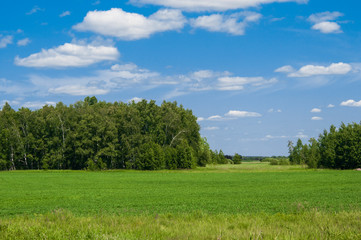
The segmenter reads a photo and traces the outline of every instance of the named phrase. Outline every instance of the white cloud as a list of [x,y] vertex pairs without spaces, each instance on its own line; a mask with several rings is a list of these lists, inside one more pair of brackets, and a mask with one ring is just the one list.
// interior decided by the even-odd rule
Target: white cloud
[[294,137],[302,139],[308,138],[308,135],[304,134],[304,132],[298,132],[298,134]]
[[328,21],[332,21],[337,19],[339,17],[343,16],[343,14],[339,12],[335,11],[333,12],[325,11],[327,12],[318,13],[310,15],[308,19],[311,22],[316,23]]
[[216,74],[213,71],[209,70],[201,70],[199,71],[193,72],[191,75],[191,77],[197,80],[201,80],[209,78],[213,78]]
[[242,90],[244,89],[246,85],[250,85],[254,87],[263,87],[267,86],[272,85],[277,82],[278,82],[276,78],[269,79],[269,80],[265,79],[262,77],[229,77],[228,76],[224,77],[218,78],[218,84],[217,88],[218,90],[229,91]]
[[202,117],[198,117],[197,120],[197,122],[200,122],[205,120],[206,119]]
[[329,11],[310,15],[309,19],[307,20],[313,23],[312,29],[317,30],[318,30],[323,33],[327,34],[332,33],[342,33],[341,27],[338,23],[330,21],[336,20],[339,17],[343,16],[343,14],[339,12],[327,12]]
[[326,107],[329,108],[334,108],[336,106],[332,104],[330,104]]
[[6,46],[13,43],[13,36],[10,36],[10,35],[2,37],[2,35],[0,35],[0,48],[3,48],[8,47]]
[[137,103],[140,102],[144,100],[143,98],[135,97],[127,101],[130,103],[135,102],[133,103]]
[[18,46],[25,46],[29,44],[30,42],[29,38],[23,38],[25,39],[18,40],[17,43]]
[[287,73],[294,72],[295,70],[292,66],[288,65],[281,67],[275,70],[275,72]]
[[162,82],[158,79],[160,75],[158,73],[149,71],[149,70],[140,68],[134,64],[117,65],[112,66],[110,70],[99,70],[92,73],[91,75],[79,77],[70,77],[52,78],[39,75],[30,75],[30,81],[38,91],[44,94],[48,93],[78,95],[98,95],[105,94],[112,91],[123,90],[131,88],[142,90],[150,89],[162,85],[169,85],[174,83],[163,81]]
[[219,127],[205,127],[204,130],[210,131],[219,130]]
[[71,12],[69,11],[65,11],[58,16],[60,17],[62,17],[60,18],[71,15]]
[[34,6],[30,11],[25,14],[30,15],[31,15],[40,11],[44,11],[45,10],[37,6]]
[[271,108],[267,111],[270,113],[280,113],[283,111],[281,109],[277,109],[277,110],[273,108]]
[[253,22],[257,22],[262,16],[261,14],[253,12],[241,12],[236,14],[228,15],[218,14],[214,14],[207,16],[201,16],[197,18],[191,20],[192,27],[205,29],[212,32],[225,32],[234,35],[244,35],[245,29],[249,23]]
[[281,136],[280,136],[267,135],[263,138],[259,140],[266,141],[274,139],[284,139],[289,137],[283,135]]
[[282,2],[288,2],[307,3],[309,0],[130,0],[130,2],[137,5],[142,4],[151,4],[180,9],[187,11],[222,11],[238,9],[242,9],[251,7],[255,7],[259,6],[263,4],[268,4],[277,2],[281,3]]
[[318,120],[323,120],[323,118],[321,117],[315,116],[311,118],[311,120],[320,121]]
[[31,67],[60,68],[69,67],[81,67],[88,66],[95,63],[108,60],[116,60],[120,55],[116,47],[108,46],[99,46],[90,44],[86,45],[74,43],[66,43],[66,44],[50,49],[42,49],[42,51],[38,53],[33,54],[28,57],[24,58],[19,58],[18,55],[15,59],[15,64],[20,66]]
[[22,105],[22,107],[27,108],[41,108],[46,105],[50,105],[55,106],[56,104],[56,102],[47,101],[45,102],[27,102]]
[[224,120],[222,119],[224,118],[219,115],[216,115],[208,117],[207,121],[208,120],[213,121],[217,121]]
[[89,11],[82,22],[72,27],[79,31],[91,31],[103,35],[117,37],[124,40],[135,40],[145,38],[149,38],[153,33],[175,30],[179,30],[183,28],[186,22],[186,18],[182,14],[180,10],[162,9],[153,14],[148,17],[135,13],[126,12],[119,8],[112,8],[111,10],[105,11]]
[[312,29],[316,30],[320,30],[319,31],[326,34],[331,33],[342,33],[341,28],[341,27],[338,23],[332,22],[321,22],[312,26]]
[[254,117],[261,117],[262,115],[258,113],[254,112],[241,111],[235,110],[230,110],[229,112],[225,114],[225,116],[233,118],[237,118]]
[[71,85],[65,85],[67,86],[63,86],[55,88],[50,88],[49,91],[50,93],[59,94],[67,94],[77,96],[96,95],[102,95],[106,94],[111,90],[107,89],[101,89],[94,86]]
[[346,101],[341,102],[340,106],[341,104],[341,106],[356,107],[361,107],[361,100],[357,102],[354,100],[351,99]]
[[318,108],[314,108],[309,112],[314,113],[318,113],[322,112],[322,110]]
[[346,63],[338,62],[340,63],[332,63],[332,64],[328,66],[308,65],[301,67],[298,71],[294,72],[288,74],[289,77],[308,77],[318,75],[344,75],[350,72],[352,69],[351,65]]

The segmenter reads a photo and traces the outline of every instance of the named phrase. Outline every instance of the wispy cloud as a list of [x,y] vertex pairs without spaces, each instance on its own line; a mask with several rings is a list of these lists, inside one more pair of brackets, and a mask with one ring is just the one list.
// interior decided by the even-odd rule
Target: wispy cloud
[[71,15],[71,12],[69,11],[65,11],[58,16],[60,17],[62,17],[60,18]]
[[252,12],[241,12],[229,15],[221,14],[214,14],[207,16],[201,16],[197,18],[189,20],[193,28],[200,28],[205,29],[212,32],[223,32],[228,33],[232,35],[245,35],[245,28],[251,23],[258,22],[262,15],[258,13]]
[[42,102],[36,101],[34,102],[25,102],[22,106],[22,107],[27,108],[34,108],[36,109],[41,108],[46,105],[56,106],[55,105],[57,104],[54,102],[50,101]]
[[34,6],[30,11],[25,14],[30,15],[31,15],[40,11],[45,11],[45,9],[43,9],[38,6]]
[[8,45],[13,43],[13,36],[7,35],[9,36],[4,36],[0,35],[0,48],[6,48]]
[[30,43],[30,39],[28,38],[23,38],[25,39],[18,40],[17,43],[18,46],[26,46]]
[[318,116],[315,116],[311,118],[311,120],[318,121],[323,120],[323,118]]
[[268,4],[278,2],[288,2],[307,3],[309,0],[195,0],[136,0],[130,0],[130,2],[137,5],[142,4],[150,4],[173,8],[182,9],[186,11],[224,11],[229,10],[242,9],[259,6],[263,4]]

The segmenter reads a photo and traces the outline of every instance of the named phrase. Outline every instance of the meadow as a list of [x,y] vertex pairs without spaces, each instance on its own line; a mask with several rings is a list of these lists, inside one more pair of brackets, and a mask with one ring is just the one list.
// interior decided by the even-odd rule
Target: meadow
[[310,170],[300,166],[273,166],[268,163],[244,163],[240,165],[211,165],[193,170],[157,171],[134,171],[130,170],[112,171],[22,171],[0,172],[0,239],[75,239],[282,239],[361,239],[361,172],[350,170],[345,171],[333,170]]

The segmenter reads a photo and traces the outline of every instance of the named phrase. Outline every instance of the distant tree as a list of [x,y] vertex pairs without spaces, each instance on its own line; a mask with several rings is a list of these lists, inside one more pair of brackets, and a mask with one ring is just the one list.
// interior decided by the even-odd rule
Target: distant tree
[[222,150],[220,150],[218,154],[218,161],[217,163],[221,164],[225,164],[229,163],[227,158],[225,156]]
[[237,153],[236,152],[232,160],[234,164],[241,164],[242,162],[242,156]]

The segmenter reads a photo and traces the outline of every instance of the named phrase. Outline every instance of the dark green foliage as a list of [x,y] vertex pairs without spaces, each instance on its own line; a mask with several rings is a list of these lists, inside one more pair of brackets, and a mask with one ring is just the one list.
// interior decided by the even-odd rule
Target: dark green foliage
[[212,158],[210,148],[206,138],[201,138],[200,141],[200,146],[198,156],[198,160],[197,162],[198,166],[207,166],[205,165],[212,162]]
[[135,169],[144,170],[155,170],[165,168],[164,155],[163,148],[162,150],[161,146],[153,142],[148,142],[150,143],[143,144],[139,149],[139,155],[136,160],[134,164]]
[[361,168],[361,125],[355,123],[346,125],[342,123],[339,129],[332,125],[329,132],[326,130],[319,136],[318,140],[311,138],[308,144],[303,145],[301,140],[299,139],[296,146],[293,146],[292,142],[289,143],[290,161],[294,164],[306,164],[311,168],[319,168],[350,169]]
[[236,164],[241,164],[242,162],[242,156],[241,156],[237,153],[235,153],[234,157],[232,159],[233,163]]
[[99,101],[94,97],[87,97],[83,100],[67,106],[60,102],[55,106],[45,106],[41,109],[34,111],[24,108],[14,111],[7,102],[0,112],[0,170],[31,169],[83,169],[96,170],[122,168],[154,170],[161,169],[194,168],[197,164],[203,166],[211,161],[209,145],[199,135],[200,128],[192,111],[185,109],[174,102],[164,102],[159,106],[153,101],[144,100],[138,103],[133,102],[128,104],[119,102],[109,103]]
[[196,162],[194,156],[192,148],[185,142],[187,141],[183,141],[176,147],[177,153],[177,158],[176,156],[177,162],[177,167],[183,169],[191,169],[195,167],[196,166]]

